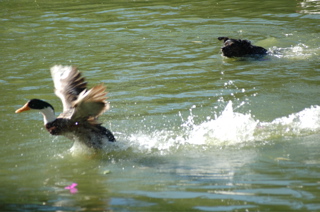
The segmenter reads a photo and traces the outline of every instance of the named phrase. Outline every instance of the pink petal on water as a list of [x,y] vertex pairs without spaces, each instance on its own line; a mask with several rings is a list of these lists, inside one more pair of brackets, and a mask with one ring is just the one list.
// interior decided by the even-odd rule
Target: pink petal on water
[[75,183],[73,183],[69,186],[67,186],[64,188],[70,190],[70,193],[77,193],[78,191],[77,187],[76,189],[75,187],[79,184]]

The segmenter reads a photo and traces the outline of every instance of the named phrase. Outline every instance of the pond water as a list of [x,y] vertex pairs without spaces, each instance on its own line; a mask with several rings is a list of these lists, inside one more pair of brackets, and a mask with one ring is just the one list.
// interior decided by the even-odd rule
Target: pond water
[[[1,211],[279,211],[320,211],[320,99],[319,95],[320,79],[319,57],[320,53],[320,2],[309,0],[286,1],[221,0],[183,1],[104,1],[100,0],[84,1],[5,0],[0,2],[1,84],[1,97],[0,202]],[[86,78],[90,87],[100,83],[107,84],[111,109],[99,118],[115,135],[118,141],[99,155],[70,150],[73,143],[64,137],[53,137],[44,129],[42,115],[33,111],[17,114],[13,112],[31,98],[39,98],[49,102],[55,107],[57,114],[62,110],[61,102],[54,94],[49,68],[55,64],[76,65]],[[265,47],[271,52],[268,56],[258,60],[230,59],[221,57],[219,35],[251,40],[253,44]],[[64,189],[73,183],[78,185],[73,189]]]

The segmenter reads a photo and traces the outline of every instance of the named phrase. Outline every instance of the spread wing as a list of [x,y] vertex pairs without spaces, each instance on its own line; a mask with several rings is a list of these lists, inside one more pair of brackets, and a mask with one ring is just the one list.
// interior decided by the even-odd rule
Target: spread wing
[[84,77],[81,76],[81,74],[76,67],[70,66],[55,65],[50,69],[54,84],[55,90],[55,94],[61,99],[63,106],[63,111],[65,112],[72,108],[73,106],[73,102],[78,99],[79,94],[84,91],[86,90],[87,83],[85,81]]
[[105,100],[107,99],[106,94],[107,94],[106,89],[106,87],[102,84],[101,84],[94,87],[89,90],[83,90],[79,95],[77,100],[73,102],[72,106],[74,107],[74,111],[71,117],[71,120],[75,121],[88,120],[94,122],[98,117],[100,115],[109,109],[109,103]]

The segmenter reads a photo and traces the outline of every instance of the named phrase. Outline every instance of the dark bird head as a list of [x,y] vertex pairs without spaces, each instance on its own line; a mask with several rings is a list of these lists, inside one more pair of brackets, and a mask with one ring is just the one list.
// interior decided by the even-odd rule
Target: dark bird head
[[250,41],[246,40],[236,39],[231,39],[227,37],[218,37],[218,40],[224,41],[224,45],[221,49],[222,52],[224,56],[229,57],[245,57],[258,56],[258,55],[262,56],[267,54],[267,50],[262,47],[252,45]]
[[45,124],[49,123],[55,120],[56,118],[54,113],[54,109],[52,105],[42,100],[36,99],[31,99],[22,107],[16,110],[15,113],[19,113],[33,109],[35,110],[39,110],[39,112],[43,114]]
[[30,100],[22,107],[15,111],[15,113],[19,113],[32,109],[39,110],[43,110],[49,108],[51,108],[54,112],[54,109],[52,105],[42,100],[38,99],[32,99]]

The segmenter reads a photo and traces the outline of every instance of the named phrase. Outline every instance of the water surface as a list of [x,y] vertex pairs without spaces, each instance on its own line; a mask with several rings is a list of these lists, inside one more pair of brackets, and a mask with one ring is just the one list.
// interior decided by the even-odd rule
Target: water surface
[[[0,206],[5,211],[320,211],[320,187],[319,180],[320,168],[319,143],[320,117],[319,78],[319,35],[320,3],[316,1],[255,1],[108,1],[18,1],[1,1],[0,55],[1,59],[1,139]],[[54,64],[77,65],[89,83],[89,87],[102,82],[108,87],[111,110],[101,116],[101,121],[116,135],[118,142],[98,156],[70,151],[72,142],[62,137],[51,137],[44,128],[41,115],[36,112],[13,113],[30,98],[40,98],[51,103],[59,114],[62,109],[61,102],[54,94],[49,68]],[[219,36],[247,39],[268,49],[271,54],[260,60],[227,59],[221,56]],[[77,192],[72,193],[64,187],[77,182]]]

